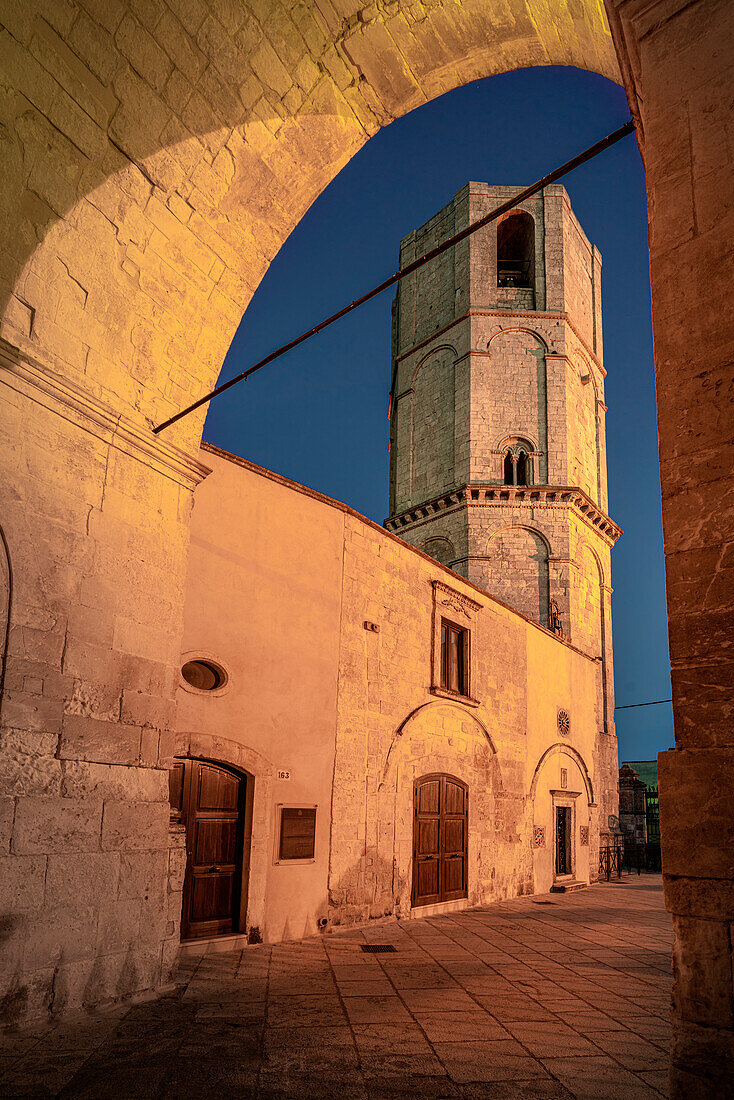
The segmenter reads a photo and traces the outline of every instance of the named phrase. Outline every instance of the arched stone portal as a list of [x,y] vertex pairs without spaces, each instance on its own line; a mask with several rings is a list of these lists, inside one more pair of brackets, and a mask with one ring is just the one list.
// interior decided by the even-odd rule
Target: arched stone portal
[[[433,773],[450,775],[467,787],[469,800],[468,879],[467,904],[477,904],[513,894],[518,884],[527,882],[528,869],[507,858],[505,834],[518,827],[519,807],[504,805],[501,773],[495,747],[488,730],[470,709],[448,702],[434,701],[420,706],[407,717],[396,730],[384,763],[378,788],[371,794],[370,816],[378,822],[377,834],[381,843],[374,860],[372,895],[382,901],[383,907],[404,918],[411,915],[411,887],[413,863],[414,783],[422,777]],[[338,874],[338,859],[333,857],[332,874],[335,880]],[[342,890],[346,875],[339,876]]]
[[[586,763],[577,749],[566,743],[556,743],[545,750],[535,767],[530,787],[529,796],[533,817],[533,826],[531,834],[534,892],[547,893],[554,885],[570,883],[588,883],[597,879],[599,833],[593,787]],[[563,852],[559,854],[558,818],[563,822]],[[563,866],[558,865],[558,854],[565,856]]]
[[243,862],[242,904],[240,930],[244,932],[254,927],[260,932],[264,926],[268,856],[272,849],[274,768],[270,761],[249,747],[224,737],[199,733],[178,732],[175,737],[173,756],[177,759],[200,760],[229,765],[247,778],[248,786],[245,814],[245,843],[246,858]]
[[[2,306],[3,428],[12,445],[3,447],[3,523],[14,551],[16,631],[9,646],[4,719],[31,731],[38,751],[5,753],[3,784],[14,804],[12,852],[42,862],[74,849],[104,865],[145,831],[152,852],[168,852],[167,817],[161,781],[171,757],[170,731],[191,489],[207,471],[192,457],[204,411],[159,440],[148,427],[211,386],[245,305],[282,241],[327,182],[379,126],[462,82],[523,66],[551,63],[583,66],[617,79],[617,63],[601,9],[593,0],[549,3],[431,0],[420,7],[394,6],[269,5],[265,26],[246,3],[139,8],[140,21],[123,2],[108,9],[80,0],[77,5],[6,5],[1,46],[7,93],[3,101]],[[731,803],[710,786],[713,775],[727,793],[734,784],[731,722],[725,698],[734,680],[734,659],[723,650],[734,586],[724,578],[733,520],[718,507],[731,463],[727,318],[731,291],[732,170],[726,137],[733,74],[729,0],[663,0],[652,7],[605,0],[647,171],[662,485],[677,749],[660,760],[661,819],[668,904],[676,915],[676,1068],[672,1084],[682,1092],[691,1066],[715,1083],[727,1071],[723,1052],[732,1035],[730,951],[714,959],[712,927],[728,942]],[[129,989],[120,984],[123,963],[70,936],[75,914],[53,911],[59,950],[31,972],[23,966],[22,942],[52,920],[36,893],[44,878],[36,864],[22,873],[15,931],[5,945],[12,1002],[26,1018],[66,1003],[89,1003],[157,984],[163,966],[151,943]],[[26,697],[27,676],[44,684],[43,706]],[[123,791],[116,769],[133,765],[142,774]],[[74,827],[44,844],[62,817]],[[58,963],[72,945],[75,970]]]

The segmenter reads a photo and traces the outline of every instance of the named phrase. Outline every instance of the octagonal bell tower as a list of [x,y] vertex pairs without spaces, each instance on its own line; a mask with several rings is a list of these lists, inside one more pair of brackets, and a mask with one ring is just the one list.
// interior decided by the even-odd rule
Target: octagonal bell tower
[[[608,515],[599,251],[587,239],[572,210],[566,188],[551,185],[400,282],[393,308],[393,376],[391,419],[390,512],[385,527],[602,662],[598,728],[613,730],[610,582],[610,550],[621,531]],[[402,267],[506,201],[521,189],[470,182],[436,215],[401,241],[400,262]]]

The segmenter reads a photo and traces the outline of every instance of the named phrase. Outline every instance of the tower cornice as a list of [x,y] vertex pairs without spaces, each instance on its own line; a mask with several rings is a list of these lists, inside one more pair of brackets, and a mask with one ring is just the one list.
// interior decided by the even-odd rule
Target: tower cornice
[[463,507],[498,507],[505,508],[509,505],[537,509],[570,509],[611,547],[623,533],[622,529],[592,501],[590,497],[579,487],[560,487],[539,485],[527,486],[512,486],[481,483],[472,483],[452,490],[389,517],[385,521],[384,525],[387,530],[396,533],[421,526],[438,515],[453,512]]

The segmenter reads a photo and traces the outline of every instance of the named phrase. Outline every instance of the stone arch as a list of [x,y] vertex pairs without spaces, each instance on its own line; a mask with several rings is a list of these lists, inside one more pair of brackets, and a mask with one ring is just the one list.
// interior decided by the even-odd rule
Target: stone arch
[[[379,127],[460,83],[531,64],[573,64],[619,77],[608,27],[595,0],[581,0],[572,14],[565,0],[553,0],[549,16],[529,22],[524,0],[480,0],[432,0],[421,13],[362,4],[306,5],[229,3],[162,5],[76,3],[58,6],[32,0],[6,6],[2,69],[9,74],[2,99],[4,268],[0,274],[0,365],[12,391],[5,428],[33,448],[33,463],[17,462],[11,447],[3,484],[9,523],[21,522],[17,501],[25,501],[23,538],[47,551],[24,561],[23,593],[44,592],[55,613],[42,641],[55,686],[48,705],[64,709],[68,689],[58,676],[57,643],[63,644],[65,666],[101,697],[112,679],[150,686],[145,718],[169,729],[176,686],[160,673],[178,663],[191,490],[208,471],[196,458],[205,407],[159,437],[149,429],[211,389],[247,304],[281,244],[326,185]],[[160,804],[156,824],[144,837],[149,850],[168,850],[167,815]],[[121,986],[110,970],[100,985],[99,1000],[119,995]],[[106,714],[107,744],[114,747],[120,726]],[[102,661],[92,657],[101,633],[110,638]],[[66,568],[58,569],[54,554],[63,546]],[[56,919],[46,908],[33,927]],[[105,567],[90,578],[91,558]],[[33,983],[39,1006],[47,992]],[[75,614],[83,590],[85,614]]]
[[[547,892],[556,881],[567,881],[571,875],[577,881],[587,882],[596,878],[597,840],[596,826],[597,812],[592,783],[584,760],[580,753],[567,743],[555,743],[545,750],[536,765],[529,788],[528,807],[532,822],[532,856],[534,887],[537,892]],[[563,866],[558,866],[556,832],[559,819],[559,812],[563,814],[564,822]]]
[[3,528],[0,525],[0,714],[2,710],[10,631],[13,593],[13,584],[12,569],[8,544]]
[[588,806],[592,808],[595,804],[593,785],[585,762],[579,752],[569,744],[558,742],[546,749],[539,759],[535,767],[530,787],[529,794],[531,802],[535,799],[540,773],[545,763],[552,757],[559,754],[566,754],[575,761],[579,768],[585,788]]
[[519,325],[515,326],[500,327],[490,335],[487,344],[489,350],[493,342],[499,337],[513,333],[523,333],[532,336],[545,351],[548,352],[548,344],[544,337],[536,331],[526,326]]
[[550,594],[549,560],[552,555],[550,542],[547,536],[537,528],[519,524],[509,524],[500,528],[491,534],[487,546],[487,587],[491,594],[544,626],[548,626],[548,614]]
[[603,643],[603,614],[604,570],[598,555],[594,548],[585,540],[581,540],[577,546],[576,566],[578,571],[577,592],[578,607],[576,617],[578,628],[576,641],[582,648],[586,648],[596,657],[601,655]]
[[519,524],[508,524],[499,528],[490,535],[489,542],[490,542],[505,531],[511,530],[526,531],[538,539],[542,544],[545,552],[549,558],[553,556],[552,546],[549,535],[538,526],[533,526],[517,523]]
[[519,436],[515,434],[504,436],[497,444],[495,450],[501,451],[509,447],[515,451],[522,446],[529,448],[533,452],[537,452],[537,443],[527,435]]
[[424,721],[429,712],[442,711],[448,711],[456,714],[458,720],[465,723],[474,730],[479,737],[486,741],[492,754],[496,756],[497,751],[493,740],[485,725],[476,714],[466,708],[454,703],[435,700],[431,700],[418,706],[406,716],[396,729],[387,753],[380,785],[384,783],[392,764],[394,751],[404,737],[419,720]]
[[535,483],[535,462],[540,456],[537,449],[537,445],[529,439],[515,435],[506,437],[494,450],[502,456],[503,464],[503,479],[505,484],[514,485],[531,485]]
[[[448,701],[432,700],[412,710],[396,729],[388,752],[377,792],[377,816],[381,838],[377,862],[380,866],[394,868],[389,888],[397,916],[410,913],[413,829],[413,783],[421,776],[437,773],[455,776],[469,788],[469,905],[490,899],[492,887],[491,868],[504,841],[495,828],[495,800],[502,792],[502,778],[493,738],[480,718],[470,709]],[[523,808],[517,806],[517,828]]]
[[577,552],[578,582],[576,586],[579,605],[576,619],[579,625],[578,644],[583,648],[588,648],[592,656],[601,658],[601,671],[597,704],[598,728],[607,730],[614,715],[609,713],[611,671],[609,657],[610,651],[607,639],[609,616],[608,607],[608,589],[606,584],[604,567],[595,548],[585,539],[580,541]]
[[568,414],[575,420],[575,445],[569,454],[569,484],[578,485],[602,508],[606,507],[602,489],[602,471],[599,385],[595,373],[596,369],[578,348],[571,358],[571,388],[568,397]]
[[497,286],[525,287],[535,290],[535,251],[536,247],[534,214],[529,210],[517,208],[503,215],[497,222]]
[[[279,246],[330,180],[376,130],[427,100],[471,80],[530,65],[573,64],[619,80],[618,68],[605,17],[593,0],[581,0],[572,14],[561,0],[529,21],[523,3],[473,0],[467,5],[437,0],[418,18],[399,11],[392,16],[355,0],[336,17],[307,11],[295,24],[287,5],[274,4],[263,27],[245,3],[179,13],[181,24],[141,15],[143,26],[125,5],[98,24],[94,7],[86,18],[86,37],[70,38],[87,84],[69,83],[68,92],[82,98],[82,107],[56,117],[57,129],[42,123],[36,141],[48,164],[35,173],[33,203],[23,165],[31,132],[9,150],[4,163],[19,226],[5,253],[16,258],[3,312],[23,351],[57,356],[66,377],[81,377],[80,348],[66,347],[54,319],[59,297],[74,303],[66,335],[81,338],[86,328],[90,382],[136,419],[158,420],[211,387],[248,301]],[[40,99],[34,91],[42,73],[53,89],[57,85],[23,47],[34,28],[33,12],[14,27],[14,66],[21,95],[10,103],[19,115]],[[197,440],[204,411],[171,433],[172,441]],[[196,344],[196,376],[190,377],[191,344]],[[142,57],[134,43],[141,35],[150,43]],[[181,320],[190,335],[196,330],[197,340],[182,340]],[[155,369],[144,369],[148,356],[158,361]],[[17,132],[11,113],[6,132]]]
[[605,574],[602,562],[597,551],[586,539],[582,539],[578,544],[581,551],[587,553],[592,560],[597,571],[600,586],[605,584]]
[[[537,440],[536,474],[538,483],[548,483],[548,406],[546,357],[549,349],[545,337],[524,324],[499,328],[490,335],[487,342],[488,356],[486,362],[486,386],[490,400],[487,410],[489,425],[495,437],[519,437]],[[522,399],[507,401],[508,394],[516,392],[517,354],[522,355],[527,371]]]
[[245,773],[252,782],[252,800],[248,802],[246,817],[251,823],[251,834],[249,846],[249,866],[247,870],[247,894],[246,927],[264,928],[266,889],[270,857],[274,841],[273,784],[275,777],[275,767],[266,757],[245,745],[220,736],[198,732],[184,732],[175,733],[173,757],[205,760],[229,765]]
[[421,547],[422,551],[443,565],[450,567],[456,556],[455,548],[451,540],[444,536],[435,536],[426,540]]
[[446,352],[450,353],[452,357],[452,361],[456,360],[458,354],[456,349],[453,345],[447,344],[441,344],[432,348],[418,361],[412,373],[410,383],[411,387],[414,387],[417,378],[420,372],[429,361],[436,355],[442,352]]
[[204,758],[222,762],[244,771],[256,778],[271,780],[275,778],[275,767],[266,757],[254,750],[233,740],[216,735],[198,732],[192,733],[184,731],[175,734],[173,755],[179,757]]

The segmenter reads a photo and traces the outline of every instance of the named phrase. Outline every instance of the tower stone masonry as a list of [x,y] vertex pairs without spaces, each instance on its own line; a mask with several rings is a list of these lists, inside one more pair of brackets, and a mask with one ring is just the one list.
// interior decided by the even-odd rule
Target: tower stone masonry
[[[547,187],[403,280],[394,301],[390,489],[390,514],[385,527],[522,613],[555,632],[601,662],[597,710],[600,761],[604,769],[616,769],[611,622],[610,550],[622,531],[608,516],[601,299],[601,254],[586,238],[562,185]],[[401,241],[401,268],[508,200],[520,188],[469,182],[432,218]]]

